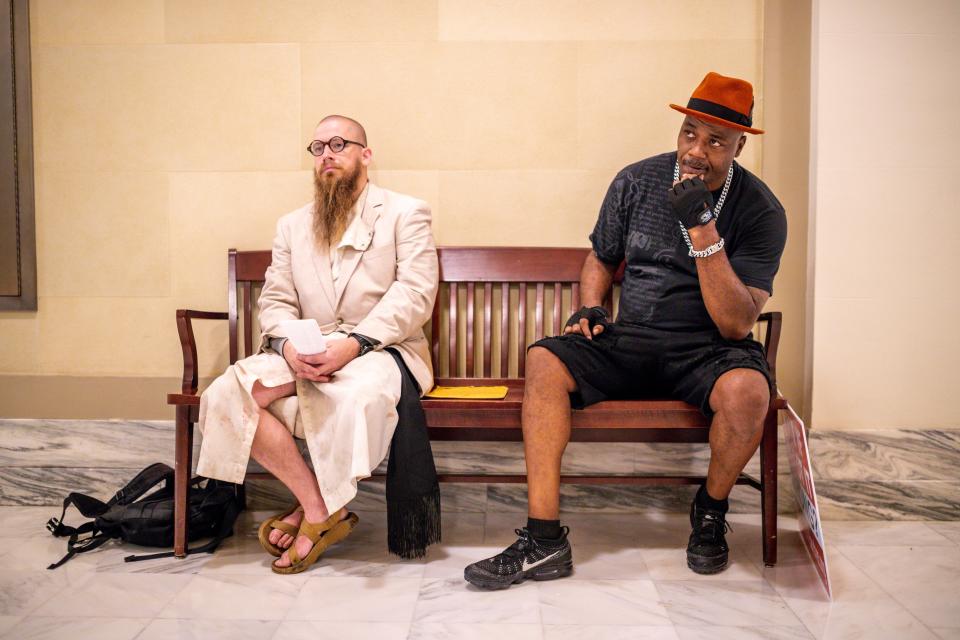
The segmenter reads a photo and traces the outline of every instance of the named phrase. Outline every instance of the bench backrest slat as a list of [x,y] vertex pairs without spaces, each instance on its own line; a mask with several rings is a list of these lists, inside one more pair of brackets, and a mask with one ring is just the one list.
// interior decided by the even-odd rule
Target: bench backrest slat
[[[450,367],[455,370],[458,369],[458,361],[459,355],[458,342],[457,338],[459,334],[458,313],[459,304],[458,283],[454,282],[449,285],[448,335],[449,339],[448,357],[450,362]],[[435,331],[438,341],[441,332]],[[438,359],[434,361],[434,367],[440,360],[438,355]]]
[[[519,285],[517,312],[518,310],[518,319],[516,344],[517,354],[517,365],[518,377],[523,377],[525,372],[526,338],[527,316],[526,318],[527,304],[527,283],[522,281]],[[459,374],[451,370],[450,376],[455,377]],[[509,335],[504,340],[509,347]],[[506,375],[501,375],[501,377],[509,377]]]
[[491,377],[492,373],[492,293],[493,286],[491,282],[484,283],[483,294],[483,377]]
[[[501,292],[500,313],[500,336],[509,336],[509,297],[510,291],[508,286],[501,284],[500,288]],[[507,371],[509,364],[509,351],[505,348],[500,348],[500,371]]]
[[[256,322],[254,301],[259,297],[259,292],[265,277],[265,273],[271,262],[272,256],[271,251],[238,251],[232,248],[228,252],[228,311],[230,364],[235,363],[239,359],[253,354],[253,338]],[[243,327],[242,352],[239,336],[239,326]]]
[[466,292],[466,303],[465,307],[466,315],[466,325],[467,329],[465,333],[466,342],[465,357],[466,371],[471,372],[475,372],[474,361],[474,336],[475,332],[469,329],[475,326],[474,316],[475,298],[475,282],[468,282]]
[[554,288],[553,292],[554,296],[553,319],[553,329],[552,331],[553,335],[558,335],[561,331],[561,317],[562,287],[559,283],[554,283]]

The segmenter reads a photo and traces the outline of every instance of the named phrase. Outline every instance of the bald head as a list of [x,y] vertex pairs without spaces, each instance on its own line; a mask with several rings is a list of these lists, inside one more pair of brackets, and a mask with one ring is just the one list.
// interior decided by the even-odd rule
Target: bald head
[[316,128],[320,128],[324,124],[331,121],[335,121],[342,127],[349,138],[361,143],[367,147],[367,139],[364,127],[355,119],[345,116],[332,114],[325,117],[318,123]]

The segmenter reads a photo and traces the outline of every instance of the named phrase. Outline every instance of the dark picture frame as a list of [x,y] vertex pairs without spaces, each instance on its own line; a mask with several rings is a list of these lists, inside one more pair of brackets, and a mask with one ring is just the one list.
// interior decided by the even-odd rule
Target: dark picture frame
[[0,310],[37,311],[37,282],[31,80],[28,0],[0,0],[0,85]]

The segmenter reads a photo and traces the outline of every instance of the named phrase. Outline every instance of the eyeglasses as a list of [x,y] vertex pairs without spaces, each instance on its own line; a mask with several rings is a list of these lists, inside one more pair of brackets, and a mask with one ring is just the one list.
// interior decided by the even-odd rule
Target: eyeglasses
[[341,153],[348,144],[355,144],[361,147],[365,147],[365,145],[359,142],[344,139],[338,136],[334,136],[329,141],[313,140],[307,147],[308,152],[317,157],[322,156],[327,145],[333,153]]

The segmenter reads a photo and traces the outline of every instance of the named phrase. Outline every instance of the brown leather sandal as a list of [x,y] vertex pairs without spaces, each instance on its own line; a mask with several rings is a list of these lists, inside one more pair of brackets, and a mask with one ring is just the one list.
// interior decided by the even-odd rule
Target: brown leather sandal
[[267,518],[260,526],[258,532],[259,541],[264,550],[274,557],[280,557],[285,549],[278,547],[269,541],[269,537],[272,530],[276,529],[295,538],[298,531],[298,527],[282,521],[283,519],[296,512],[304,510],[299,504],[295,504],[284,512]]
[[359,521],[358,516],[349,511],[345,519],[335,520],[339,515],[339,511],[322,522],[314,524],[303,519],[298,534],[308,537],[313,543],[313,547],[304,558],[300,558],[294,543],[287,550],[291,565],[286,567],[278,567],[274,562],[271,566],[273,572],[280,574],[295,574],[304,571],[317,561],[326,549],[347,537]]

